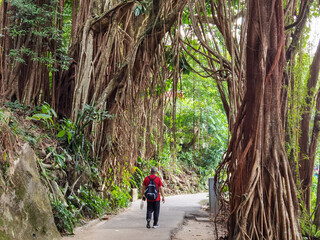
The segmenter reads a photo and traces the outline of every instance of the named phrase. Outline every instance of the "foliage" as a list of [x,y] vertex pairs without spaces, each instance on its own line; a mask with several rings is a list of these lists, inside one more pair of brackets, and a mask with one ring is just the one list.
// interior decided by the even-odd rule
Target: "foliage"
[[318,175],[318,173],[315,173],[312,177],[311,194],[311,211],[312,213],[315,212],[316,205],[317,191]]
[[52,153],[54,160],[54,164],[60,168],[63,169],[67,168],[66,160],[67,162],[67,160],[71,161],[72,158],[66,150],[62,148],[60,148],[60,153],[58,153],[56,149],[53,147],[48,147],[47,151],[48,150],[51,154]]
[[47,103],[45,103],[41,106],[37,106],[33,111],[34,112],[33,116],[25,118],[28,120],[34,120],[39,121],[43,123],[47,129],[51,129],[51,127],[55,125],[54,122],[54,118],[57,118],[57,115],[53,108]]
[[[162,168],[162,167],[159,162],[153,159],[147,161],[143,159],[139,156],[137,160],[137,166],[134,167],[132,172],[133,172],[130,178],[131,187],[134,187],[141,188],[143,182],[145,177],[150,174],[150,171],[151,167],[155,166],[159,169]],[[140,194],[140,190],[138,193]]]
[[66,205],[62,203],[60,199],[55,199],[57,200],[51,201],[51,202],[54,218],[57,227],[60,232],[64,232],[66,231],[70,233],[71,234],[73,233],[74,227],[78,220],[81,216],[79,213],[71,203],[67,207]]
[[[8,107],[8,110],[10,110],[9,114],[5,114],[1,108],[0,115],[0,119],[8,125],[12,131],[12,135],[13,133],[16,137],[20,137],[23,140],[27,142],[33,147],[37,144],[41,142],[44,138],[48,137],[47,135],[43,134],[36,134],[31,131],[32,130],[36,128],[37,127],[33,125],[29,126],[28,130],[22,127],[21,124],[14,113],[19,113],[19,114],[24,111],[27,113],[33,111],[31,111],[29,106],[24,105],[20,104],[16,101],[14,102],[6,102],[5,101],[4,106]],[[28,116],[27,119],[31,119]]]
[[151,160],[146,165],[146,174],[150,173],[151,166],[155,166],[162,170],[162,172],[170,173],[174,175],[175,174],[180,174],[181,172],[180,166],[178,161],[175,162],[175,165],[173,165],[172,155],[170,147],[172,140],[171,136],[167,135],[166,134],[164,139],[167,141],[164,144],[162,152],[157,157],[157,159]]
[[[109,200],[110,202],[110,206],[112,210],[117,210],[124,207],[127,207],[129,203],[131,198],[130,193],[132,187],[136,187],[137,185],[128,167],[128,166],[127,162],[124,166],[119,165],[113,169],[109,167],[109,178],[107,182],[106,183],[107,187],[106,196]],[[115,184],[116,179],[114,177],[116,176],[121,176],[121,181],[120,179],[119,184]]]
[[308,238],[306,239],[320,239],[320,230],[318,230],[316,229],[316,225],[312,224],[308,225],[306,225],[302,223],[301,225],[302,231],[302,235],[306,237]]
[[68,199],[81,211],[84,216],[88,216],[92,217],[101,216],[107,212],[105,211],[109,210],[110,205],[108,200],[103,198],[99,196],[91,189],[86,185],[82,186],[81,185],[79,189],[78,190],[78,196],[76,195],[70,195]]
[[[182,161],[192,168],[203,167],[209,169],[215,167],[222,157],[227,147],[228,135],[228,126],[222,103],[215,83],[207,79],[194,74],[183,75],[183,87],[181,84],[180,89],[184,87],[182,96],[177,100],[176,134],[178,146],[178,159]],[[165,117],[165,123],[170,129],[172,119],[171,112],[168,111]],[[192,68],[197,68],[196,65]]]
[[124,188],[122,188],[122,189],[117,186],[114,186],[110,199],[110,201],[112,209],[117,209],[127,207],[130,201],[131,197],[128,191]]
[[64,5],[63,14],[63,20],[62,39],[62,45],[66,52],[67,54],[67,50],[70,42],[71,37],[72,21],[72,9],[73,1],[66,0]]
[[139,1],[137,5],[133,8],[133,11],[136,17],[137,17],[142,14],[146,13],[147,9],[150,7],[152,2],[150,1],[142,0],[144,1]]
[[[55,111],[46,103],[31,109],[16,102],[12,102],[5,105],[13,113],[6,114],[2,108],[0,108],[0,121],[6,121],[15,136],[29,142],[32,147],[36,149],[37,145],[45,138],[49,137],[53,138],[57,137],[62,145],[49,145],[46,150],[46,157],[43,159],[39,159],[40,167],[44,182],[50,190],[50,181],[62,172],[66,172],[70,173],[70,168],[74,167],[73,162],[75,158],[75,153],[68,147],[72,144],[79,152],[84,151],[90,151],[90,148],[81,149],[81,144],[89,142],[85,136],[85,130],[96,121],[100,121],[110,116],[105,112],[95,111],[93,106],[85,106],[83,110],[78,116],[76,124],[68,119],[55,124]],[[75,187],[76,193],[67,193],[68,189],[65,190],[68,197],[68,205],[66,205],[58,199],[52,200],[51,204],[53,209],[55,221],[59,231],[72,233],[75,225],[82,216],[88,217],[92,218],[111,211],[109,200],[103,198],[96,193],[91,187],[84,185],[79,187]],[[123,207],[128,205],[130,197],[128,193],[128,187],[122,189],[118,188],[113,190],[113,205],[117,208]],[[81,170],[89,174],[89,184],[97,177],[99,177],[100,171],[97,163],[93,162],[89,159],[84,159],[87,163],[86,168],[82,166]],[[25,119],[41,122],[42,131],[38,125],[28,125],[27,127],[20,123],[18,118],[24,119],[26,114],[30,116]],[[6,173],[9,167],[9,162],[5,159],[4,164],[0,165],[6,179]],[[51,163],[52,167],[47,168],[49,159],[53,159]],[[65,129],[65,134],[61,135],[61,128]],[[2,157],[7,159],[7,153]],[[130,185],[125,180],[124,185]],[[55,132],[60,132],[59,137]],[[56,179],[62,182],[63,179]],[[81,139],[77,139],[80,134]],[[65,121],[68,124],[64,125]]]
[[[133,167],[133,172],[129,179],[131,188],[140,188],[144,179],[144,174],[138,166],[134,166],[136,167]],[[137,159],[141,159],[140,157]]]
[[3,111],[4,110],[0,108],[0,120],[1,122],[5,122],[5,116]]
[[[48,41],[57,43],[58,49],[50,49],[55,53],[48,52],[47,55],[39,55],[39,52],[28,46],[22,46],[18,48],[10,50],[10,56],[17,61],[22,63],[26,62],[24,56],[30,57],[33,61],[37,61],[43,64],[45,64],[50,71],[56,71],[55,64],[60,65],[63,69],[67,69],[69,64],[70,59],[67,54],[67,48],[62,45],[62,36],[63,32],[56,27],[52,23],[55,18],[59,19],[63,18],[57,9],[57,0],[52,0],[47,4],[40,4],[38,5],[31,0],[7,0],[15,10],[9,13],[11,16],[11,20],[12,24],[8,27],[9,34],[13,38],[31,36],[34,38],[47,39]],[[48,48],[52,45],[48,44]]]
[[96,122],[105,120],[105,119],[113,117],[106,111],[97,111],[93,105],[89,105],[83,104],[83,110],[79,110],[75,122],[73,122],[69,119],[65,118],[61,120],[57,127],[58,129],[58,133],[57,135],[58,139],[64,143],[68,152],[74,155],[75,160],[75,164],[76,170],[81,170],[77,167],[79,167],[79,163],[84,163],[85,165],[89,165],[91,149],[92,148],[91,143],[86,137],[85,130],[92,124]]
[[301,207],[302,211],[302,213],[300,217],[300,222],[302,233],[302,235],[308,239],[320,239],[320,230],[316,228],[316,226],[317,225],[313,224],[313,219],[314,215],[313,214],[309,214],[304,205],[302,201]]
[[11,111],[15,112],[16,111],[25,111],[29,109],[30,107],[26,105],[22,104],[21,104],[16,100],[13,102],[4,102],[4,106],[8,107]]

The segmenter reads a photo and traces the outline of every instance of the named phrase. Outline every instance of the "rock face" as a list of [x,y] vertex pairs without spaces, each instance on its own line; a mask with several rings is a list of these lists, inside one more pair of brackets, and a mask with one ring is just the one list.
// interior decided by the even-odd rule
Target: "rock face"
[[36,239],[47,240],[57,240],[62,238],[56,228],[49,199],[45,188],[41,182],[36,163],[35,155],[32,149],[26,144],[23,148],[20,158],[15,162],[13,175],[6,182],[3,178],[2,172],[0,169],[0,240],[32,240]]

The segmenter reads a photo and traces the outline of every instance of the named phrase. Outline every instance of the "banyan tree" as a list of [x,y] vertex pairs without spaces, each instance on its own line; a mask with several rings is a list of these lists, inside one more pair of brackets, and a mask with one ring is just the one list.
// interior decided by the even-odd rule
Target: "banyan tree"
[[[158,1],[113,1],[107,0],[49,1],[27,1],[32,7],[28,10],[39,9],[39,14],[31,17],[21,4],[17,4],[13,1],[4,1],[1,7],[1,53],[0,57],[1,71],[1,92],[3,98],[20,101],[26,104],[36,104],[46,101],[56,110],[59,116],[74,119],[85,104],[91,104],[98,110],[108,111],[113,117],[97,124],[93,124],[87,132],[92,142],[92,157],[100,160],[103,175],[120,176],[117,172],[125,166],[130,167],[139,156],[147,159],[154,156],[159,147],[163,131],[163,118],[165,102],[165,83],[172,73],[168,65],[175,66],[179,58],[175,44],[177,36],[171,30],[181,17],[186,1],[182,0]],[[56,29],[52,33],[61,34],[61,26],[63,5],[68,2],[72,4],[72,24],[70,44],[67,56],[61,54],[61,39],[39,34],[40,31]],[[22,31],[16,35],[6,27],[18,25]],[[30,21],[25,21],[25,17],[30,17]],[[50,73],[48,65],[54,69]],[[23,17],[19,17],[20,12],[24,13]],[[10,56],[12,52],[16,53],[14,57]]]
[[302,239],[298,221],[298,203],[296,187],[284,145],[284,135],[282,117],[282,104],[281,97],[283,69],[285,58],[284,12],[282,2],[278,0],[267,1],[263,0],[250,0],[248,7],[248,23],[246,57],[246,92],[233,130],[232,136],[226,156],[219,168],[227,166],[227,175],[230,191],[231,216],[229,222],[229,239]]

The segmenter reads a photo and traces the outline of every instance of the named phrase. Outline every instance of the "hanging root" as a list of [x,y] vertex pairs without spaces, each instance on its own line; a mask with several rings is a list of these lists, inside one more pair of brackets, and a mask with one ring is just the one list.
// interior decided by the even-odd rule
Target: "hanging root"
[[[246,184],[242,182],[236,176],[241,173],[229,167],[228,175],[232,177],[227,180],[231,191],[230,201],[232,209],[229,225],[233,231],[231,232],[230,239],[268,239],[272,240],[277,239],[300,239],[298,224],[296,220],[297,211],[296,213],[297,205],[295,187],[290,175],[290,170],[284,152],[274,147],[272,154],[272,158],[267,159],[263,159],[260,152],[257,150],[252,169],[250,173],[246,176],[248,180]],[[239,195],[240,189],[245,190]],[[231,166],[230,161],[226,162]],[[236,167],[240,168],[239,163]],[[243,184],[247,187],[243,188]]]

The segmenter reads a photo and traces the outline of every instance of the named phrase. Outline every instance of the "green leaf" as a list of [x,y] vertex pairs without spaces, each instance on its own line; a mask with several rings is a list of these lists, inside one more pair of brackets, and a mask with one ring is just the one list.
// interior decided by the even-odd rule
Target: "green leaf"
[[61,138],[61,137],[65,136],[66,132],[65,130],[61,130],[57,135],[57,137]]
[[57,115],[55,111],[53,111],[55,110],[51,108],[51,112],[56,119],[57,117]]
[[39,113],[40,114],[35,114],[30,118],[29,119],[37,120],[46,119],[44,120],[51,119],[51,116],[47,114],[43,114]]
[[64,167],[65,165],[65,161],[64,163],[65,158],[59,157],[57,157],[58,163],[60,166]]
[[71,132],[67,132],[68,138],[68,143],[70,143],[70,141],[72,137],[72,136]]
[[46,114],[49,113],[50,109],[49,110],[49,106],[44,104],[42,107],[42,112]]
[[139,16],[140,14],[140,10],[137,6],[134,11],[135,16]]

